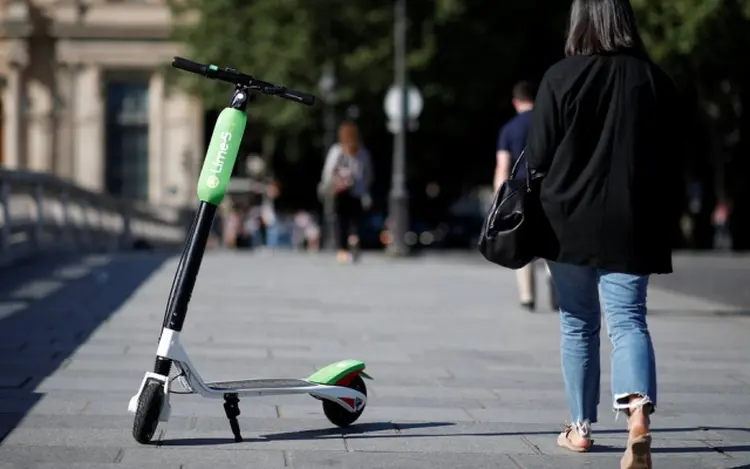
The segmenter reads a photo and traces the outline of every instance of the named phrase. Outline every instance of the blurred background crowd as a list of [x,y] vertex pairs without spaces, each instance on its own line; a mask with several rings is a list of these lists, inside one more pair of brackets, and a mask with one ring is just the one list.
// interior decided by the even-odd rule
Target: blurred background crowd
[[[320,99],[313,109],[264,97],[251,104],[249,122],[227,198],[216,221],[212,245],[244,249],[262,247],[317,250],[333,243],[335,214],[318,190],[325,158],[336,141],[339,122],[355,122],[363,146],[370,152],[374,176],[361,228],[360,247],[379,250],[394,242],[390,227],[394,184],[403,178],[407,219],[402,241],[412,249],[473,249],[492,190],[498,129],[514,115],[510,90],[520,80],[538,81],[549,66],[562,57],[568,2],[548,0],[403,0],[389,1],[303,0],[4,0],[0,8],[0,77],[2,117],[0,163],[5,169],[50,173],[87,189],[155,205],[192,209],[196,205],[195,184],[216,118],[231,96],[230,86],[176,74],[167,66],[174,55],[237,69],[268,81],[315,93]],[[671,74],[681,91],[683,111],[691,123],[682,136],[689,141],[688,170],[682,175],[684,194],[675,248],[750,250],[750,97],[750,0],[633,0],[650,55]],[[408,70],[409,128],[395,129],[387,97],[400,63]],[[394,159],[394,136],[406,136],[400,156]]]

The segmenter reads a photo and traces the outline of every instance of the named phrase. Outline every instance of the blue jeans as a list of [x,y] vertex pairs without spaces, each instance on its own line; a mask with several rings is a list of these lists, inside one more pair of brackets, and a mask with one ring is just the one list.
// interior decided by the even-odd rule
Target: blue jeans
[[611,360],[611,383],[614,410],[627,412],[630,396],[639,396],[641,404],[650,404],[652,413],[656,403],[657,383],[654,351],[646,320],[647,311],[646,301],[649,276],[620,273],[592,268],[553,262],[548,262],[551,274],[557,290],[561,317],[561,354],[562,368],[570,415],[572,423],[596,422],[600,393],[600,330],[602,309],[607,323],[608,335],[613,345]]

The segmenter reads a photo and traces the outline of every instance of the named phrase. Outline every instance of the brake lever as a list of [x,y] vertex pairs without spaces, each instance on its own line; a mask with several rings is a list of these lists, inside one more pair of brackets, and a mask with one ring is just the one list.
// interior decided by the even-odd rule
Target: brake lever
[[308,105],[312,105],[315,101],[315,97],[311,95],[288,89],[287,87],[263,82],[255,83],[248,87],[251,90],[259,92],[268,95],[278,96],[291,101],[302,103]]

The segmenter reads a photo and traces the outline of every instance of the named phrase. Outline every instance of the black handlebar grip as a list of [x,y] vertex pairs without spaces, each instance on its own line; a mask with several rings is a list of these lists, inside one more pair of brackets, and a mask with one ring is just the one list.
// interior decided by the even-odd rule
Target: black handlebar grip
[[179,57],[173,57],[172,67],[183,70],[204,76],[207,75],[208,69],[207,65],[198,63],[190,60]]
[[297,91],[291,90],[287,90],[280,96],[286,99],[310,106],[314,105],[316,101],[316,97],[314,95]]

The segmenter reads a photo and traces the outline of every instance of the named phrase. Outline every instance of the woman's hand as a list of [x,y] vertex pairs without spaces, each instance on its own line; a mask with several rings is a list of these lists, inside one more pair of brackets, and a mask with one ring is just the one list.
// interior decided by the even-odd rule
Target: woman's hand
[[333,191],[337,194],[344,191],[349,189],[352,185],[352,181],[350,177],[348,177],[344,174],[339,173],[334,176],[332,183]]

